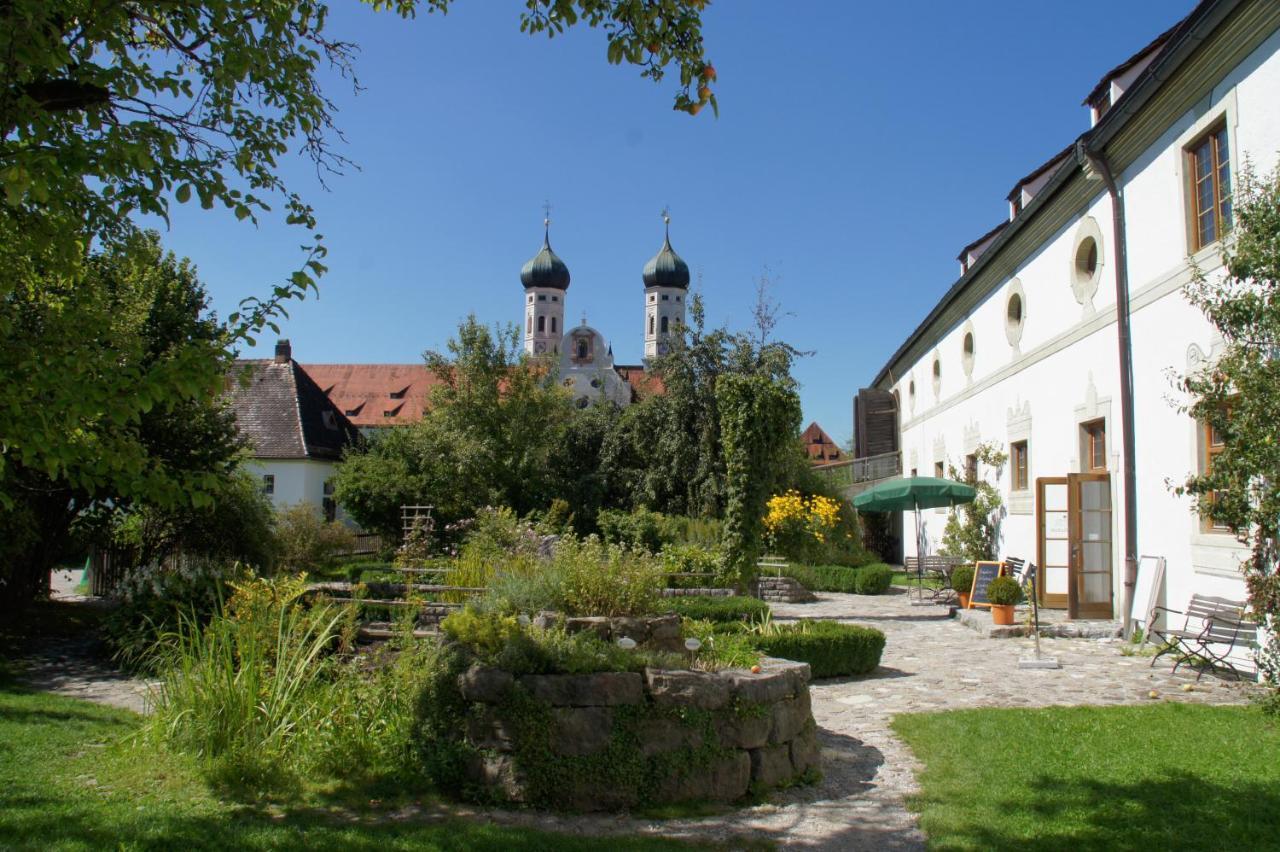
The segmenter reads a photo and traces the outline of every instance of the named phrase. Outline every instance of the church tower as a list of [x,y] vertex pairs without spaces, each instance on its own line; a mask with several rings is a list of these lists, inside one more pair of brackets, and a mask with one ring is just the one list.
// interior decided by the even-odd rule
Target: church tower
[[570,282],[570,274],[566,265],[552,250],[549,244],[549,217],[544,222],[544,242],[540,251],[523,266],[520,275],[525,294],[524,350],[532,356],[559,352],[564,326],[565,294]]
[[683,324],[685,317],[685,303],[690,277],[688,265],[674,252],[669,239],[669,227],[670,217],[664,212],[663,216],[666,232],[663,245],[657,254],[645,264],[642,275],[645,295],[645,317],[644,356],[646,360],[666,354],[670,337],[675,333],[677,325]]

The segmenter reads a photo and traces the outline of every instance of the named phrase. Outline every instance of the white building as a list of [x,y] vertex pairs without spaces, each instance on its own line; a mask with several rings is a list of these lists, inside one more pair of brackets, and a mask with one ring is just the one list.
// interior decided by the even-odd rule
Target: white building
[[[312,504],[330,520],[343,518],[333,497],[332,478],[343,451],[360,440],[358,430],[302,367],[292,359],[289,340],[279,340],[272,359],[240,360],[227,381],[227,391],[240,433],[247,441],[253,456],[245,467],[261,481],[262,488],[277,509],[296,504]],[[248,370],[247,382],[241,380]]]
[[[1177,406],[1181,393],[1173,379],[1213,358],[1220,345],[1204,316],[1183,295],[1196,265],[1210,275],[1221,275],[1221,241],[1230,231],[1230,190],[1247,159],[1262,174],[1274,167],[1280,144],[1280,4],[1273,0],[1206,0],[1181,22],[1106,75],[1086,100],[1092,126],[1070,146],[1017,184],[1009,196],[1009,219],[961,252],[961,277],[896,351],[855,405],[856,429],[874,433],[877,406],[897,427],[876,434],[897,436],[857,455],[900,451],[903,474],[943,475],[950,465],[964,471],[978,445],[993,441],[1011,455],[998,478],[1008,513],[1001,525],[1000,555],[1025,557],[1039,565],[1044,605],[1067,608],[1070,600],[1078,617],[1119,618],[1125,601],[1126,562],[1145,554],[1167,559],[1164,601],[1179,609],[1193,592],[1245,598],[1239,564],[1245,553],[1230,532],[1208,528],[1170,488],[1210,462],[1212,437]],[[923,515],[931,553],[940,545],[947,509]],[[901,537],[906,554],[914,554],[916,530],[908,514]]]

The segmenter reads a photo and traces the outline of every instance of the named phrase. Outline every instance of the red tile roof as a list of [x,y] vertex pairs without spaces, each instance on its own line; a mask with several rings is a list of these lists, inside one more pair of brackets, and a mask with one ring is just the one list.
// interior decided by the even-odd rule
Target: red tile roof
[[615,364],[614,368],[621,378],[631,384],[636,400],[653,395],[662,395],[665,391],[665,387],[660,377],[642,365],[627,365]]
[[358,427],[375,427],[410,424],[420,420],[428,403],[432,389],[441,383],[439,378],[423,364],[303,364],[303,368],[346,416]]
[[801,436],[808,456],[814,464],[823,464],[839,460],[844,458],[844,454],[838,444],[815,422],[810,423]]

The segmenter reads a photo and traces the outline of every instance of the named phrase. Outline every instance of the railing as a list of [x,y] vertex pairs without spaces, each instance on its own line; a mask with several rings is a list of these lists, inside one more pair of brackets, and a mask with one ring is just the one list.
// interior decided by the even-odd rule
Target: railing
[[828,478],[831,483],[837,487],[847,487],[860,483],[890,478],[901,474],[901,457],[899,451],[862,458],[849,459],[814,467],[815,471]]

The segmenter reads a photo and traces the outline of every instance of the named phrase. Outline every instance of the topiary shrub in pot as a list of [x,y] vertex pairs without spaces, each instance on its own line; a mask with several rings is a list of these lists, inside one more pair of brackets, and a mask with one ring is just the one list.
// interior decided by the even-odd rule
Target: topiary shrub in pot
[[950,579],[951,587],[957,594],[961,608],[969,608],[971,594],[975,571],[974,566],[965,564],[954,568]]
[[1014,621],[1014,607],[1022,597],[1021,586],[1011,577],[1002,576],[995,579],[989,584],[987,592],[991,607],[993,623],[997,625],[1012,625]]

